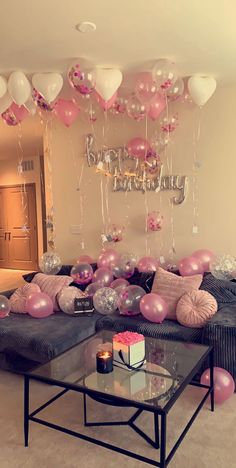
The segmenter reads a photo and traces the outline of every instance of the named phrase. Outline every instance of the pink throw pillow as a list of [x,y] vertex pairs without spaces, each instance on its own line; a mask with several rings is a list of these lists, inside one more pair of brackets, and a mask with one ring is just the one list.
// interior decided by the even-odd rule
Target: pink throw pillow
[[66,287],[70,285],[73,281],[73,280],[70,276],[56,275],[48,275],[41,273],[37,273],[34,277],[31,284],[34,283],[38,285],[43,293],[47,294],[52,300],[53,301],[53,305],[54,311],[58,311],[60,310],[56,299],[57,294],[60,292],[63,287]]
[[26,305],[26,301],[29,295],[40,292],[40,288],[37,284],[27,283],[25,285],[17,289],[12,295],[9,300],[10,304],[11,312],[24,314],[27,313],[25,306]]
[[206,291],[199,290],[197,291],[192,291],[183,295],[180,299],[178,303],[176,311],[177,319],[179,323],[187,327],[200,328],[204,326],[207,322],[217,311],[217,303],[215,299],[211,294]]
[[166,302],[168,306],[168,313],[166,317],[168,319],[176,320],[176,311],[177,303],[184,293],[189,292],[193,290],[198,290],[201,284],[202,280],[202,275],[196,275],[185,277],[179,276],[173,273],[166,271],[159,267],[156,272],[152,288],[152,292],[160,295]]

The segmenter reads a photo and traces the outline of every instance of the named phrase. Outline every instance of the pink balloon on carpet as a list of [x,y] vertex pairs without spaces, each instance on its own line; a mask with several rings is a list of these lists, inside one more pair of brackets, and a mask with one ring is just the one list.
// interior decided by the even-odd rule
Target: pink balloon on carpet
[[147,257],[142,257],[139,261],[137,265],[139,272],[155,272],[157,268],[158,264],[158,262],[155,258],[150,256],[145,256]]
[[203,268],[204,272],[206,272],[210,271],[210,264],[213,260],[215,258],[215,254],[210,250],[205,249],[201,249],[196,251],[191,255],[195,258],[199,260]]
[[79,256],[79,257],[76,263],[85,263],[90,264],[95,263],[91,256],[87,255],[83,255]]
[[150,103],[150,106],[148,112],[148,117],[152,119],[153,121],[157,120],[160,116],[160,115],[165,108],[166,106],[166,100],[164,96],[160,93],[157,93],[153,98]]
[[39,292],[30,295],[26,302],[26,310],[28,314],[35,318],[44,318],[49,316],[53,314],[53,303],[50,297],[46,294]]
[[141,160],[145,160],[146,159],[148,154],[151,150],[151,147],[149,143],[146,139],[139,137],[137,137],[130,140],[129,141],[127,145],[128,152],[129,156],[134,157],[135,157]]
[[112,268],[115,264],[119,257],[119,254],[113,249],[108,249],[106,250],[101,252],[101,253],[98,258],[97,264],[99,268],[102,267],[108,268]]
[[[214,367],[213,377],[214,383],[214,400],[216,404],[221,404],[228,399],[234,394],[235,388],[235,383],[233,378],[231,374],[226,370],[222,368],[218,367]],[[203,373],[201,377],[201,384],[210,386],[210,369],[206,369]]]
[[167,304],[162,297],[157,294],[153,293],[149,293],[142,297],[141,301],[140,302],[140,309],[143,316],[148,320],[152,322],[158,323],[162,323],[166,316],[168,312],[168,308]]
[[95,91],[94,95],[96,100],[102,109],[105,111],[109,110],[115,103],[117,98],[117,92],[115,92],[115,93],[110,99],[106,101]]
[[80,109],[78,105],[71,100],[61,99],[60,99],[55,103],[54,108],[54,110],[55,114],[60,121],[67,127],[70,127],[74,122],[78,116]]
[[102,267],[96,270],[93,276],[92,282],[95,283],[95,282],[99,284],[100,284],[101,287],[109,287],[113,280],[113,276],[112,272],[108,268]]
[[192,256],[190,256],[182,259],[178,264],[178,266],[181,276],[189,276],[199,274],[203,274],[204,270],[202,265],[200,261],[196,258]]

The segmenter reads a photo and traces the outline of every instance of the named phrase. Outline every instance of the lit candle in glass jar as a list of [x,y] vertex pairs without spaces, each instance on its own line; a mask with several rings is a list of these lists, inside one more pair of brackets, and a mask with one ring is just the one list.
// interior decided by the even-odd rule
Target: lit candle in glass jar
[[99,351],[96,356],[97,368],[97,372],[100,373],[105,374],[109,373],[113,371],[113,357],[112,352],[108,351]]

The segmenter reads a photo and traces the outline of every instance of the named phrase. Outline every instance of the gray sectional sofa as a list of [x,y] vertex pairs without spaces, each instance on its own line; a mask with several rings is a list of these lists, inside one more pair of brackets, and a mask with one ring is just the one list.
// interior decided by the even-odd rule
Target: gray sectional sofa
[[[118,312],[108,316],[96,313],[91,317],[70,316],[60,312],[41,320],[34,319],[27,315],[12,314],[0,322],[0,367],[15,372],[23,372],[30,369],[40,363],[44,363],[92,335],[98,330],[105,329],[117,331],[129,330],[141,332],[145,335],[165,339],[202,343],[214,345],[215,353],[215,365],[227,369],[233,376],[236,382],[236,282],[216,280],[211,274],[205,274],[201,287],[214,295],[218,303],[218,311],[203,329],[187,328],[172,320],[166,320],[161,324],[150,323],[140,315],[133,317],[120,316]],[[149,292],[154,278],[153,274],[141,274],[137,273],[129,280],[133,284],[138,284]],[[4,293],[8,297],[12,294],[12,290]],[[65,274],[65,268],[60,273]],[[28,277],[28,282],[33,278]]]

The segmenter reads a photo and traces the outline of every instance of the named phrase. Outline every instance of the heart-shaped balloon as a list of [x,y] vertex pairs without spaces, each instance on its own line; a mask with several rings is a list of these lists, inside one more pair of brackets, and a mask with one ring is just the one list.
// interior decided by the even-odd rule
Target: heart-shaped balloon
[[0,98],[2,98],[5,94],[7,90],[7,81],[5,77],[1,76],[0,77]]
[[113,96],[120,86],[122,82],[122,78],[123,78],[121,71],[118,69],[107,69],[97,68],[92,72],[95,78],[96,85],[95,88],[98,94],[106,101],[107,101]]
[[15,103],[20,106],[24,104],[29,98],[31,94],[31,86],[29,81],[25,74],[21,71],[16,71],[12,73],[11,74],[8,81],[8,90],[10,95]]
[[0,114],[2,114],[4,112],[11,106],[12,102],[13,102],[11,97],[7,91],[4,96],[1,98],[0,99]]
[[35,89],[39,92],[48,103],[50,103],[56,99],[62,88],[63,84],[63,78],[61,74],[57,73],[38,73],[33,75],[32,80],[33,85]]
[[214,93],[216,89],[217,84],[215,79],[212,77],[207,77],[193,76],[189,78],[188,83],[188,89],[191,96],[194,102],[199,106],[203,106],[210,98]]

